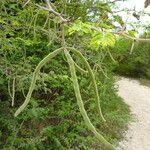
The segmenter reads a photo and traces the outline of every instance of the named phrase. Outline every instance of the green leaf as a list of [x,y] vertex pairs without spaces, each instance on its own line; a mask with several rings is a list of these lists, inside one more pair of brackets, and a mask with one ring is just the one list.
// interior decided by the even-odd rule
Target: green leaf
[[111,47],[115,45],[116,39],[114,35],[108,32],[95,32],[93,35],[93,37],[91,41],[91,46],[98,49],[100,45],[101,46],[104,47],[104,48],[110,46]]
[[129,35],[130,35],[134,37],[135,37],[135,36],[137,33],[137,31],[131,30],[128,31]]
[[113,16],[116,22],[117,21],[121,26],[125,26],[123,25],[125,24],[121,16],[117,15]]
[[68,29],[69,35],[70,35],[76,32],[78,32],[82,35],[85,33],[90,33],[91,31],[91,27],[93,27],[89,24],[91,23],[86,22],[88,23],[83,23],[83,22],[78,20]]
[[5,19],[4,18],[0,18],[0,23],[5,23]]

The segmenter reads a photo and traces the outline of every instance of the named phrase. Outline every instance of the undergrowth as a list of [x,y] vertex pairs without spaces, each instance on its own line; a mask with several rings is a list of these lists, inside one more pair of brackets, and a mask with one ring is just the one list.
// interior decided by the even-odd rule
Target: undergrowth
[[[79,150],[87,150],[104,149],[99,142],[86,126],[80,113],[76,101],[67,61],[63,53],[57,56],[57,60],[54,58],[42,68],[37,78],[37,82],[32,96],[31,101],[27,107],[19,116],[15,118],[14,114],[17,109],[22,103],[26,97],[34,69],[43,58],[51,52],[60,47],[61,40],[60,37],[60,23],[56,17],[50,15],[44,11],[40,11],[35,7],[32,4],[22,8],[23,3],[14,1],[1,1],[0,6],[2,19],[0,21],[0,33],[1,37],[0,52],[0,119],[0,149],[5,150],[13,150],[17,149],[24,150]],[[122,137],[122,132],[126,127],[131,118],[129,111],[129,108],[116,93],[117,89],[114,86],[115,80],[112,71],[116,66],[116,62],[114,62],[110,56],[111,49],[107,48],[106,50],[100,47],[97,51],[88,45],[89,35],[85,38],[80,34],[76,33],[73,35],[66,37],[67,44],[72,46],[76,42],[75,46],[87,59],[95,75],[98,88],[98,93],[100,96],[101,105],[103,114],[106,120],[106,124],[102,120],[97,112],[97,105],[95,102],[95,95],[91,81],[87,75],[77,72],[78,79],[86,110],[92,122],[99,132],[109,141],[115,145]],[[88,6],[84,9],[74,7],[74,12],[72,11],[72,7],[64,5],[64,6],[68,7],[68,13],[73,18],[77,18],[86,13],[80,13],[81,10],[87,12]],[[83,66],[80,59],[76,57],[71,52],[72,58],[82,66]],[[105,41],[106,46],[108,45],[107,38],[115,38],[112,35],[107,33]],[[103,9],[101,13],[107,8],[107,11],[109,11],[107,4]],[[109,43],[114,44],[114,40],[112,39]],[[81,18],[87,19],[87,16],[81,16]],[[14,105],[12,108],[12,100],[14,100]],[[78,14],[76,9],[81,9]]]

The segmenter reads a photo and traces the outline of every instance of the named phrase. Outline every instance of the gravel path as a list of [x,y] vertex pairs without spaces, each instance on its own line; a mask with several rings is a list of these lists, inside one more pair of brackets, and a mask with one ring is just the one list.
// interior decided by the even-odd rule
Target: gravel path
[[[118,81],[117,84],[119,87],[119,89],[118,93],[130,107],[131,109],[131,111],[135,117],[135,122],[133,122],[129,125],[129,129],[128,130],[125,134],[125,139],[121,142],[118,144],[125,150],[150,150],[150,88],[139,84],[139,82],[135,80],[124,78],[120,78],[122,79]],[[120,150],[121,150],[121,148],[117,149]]]

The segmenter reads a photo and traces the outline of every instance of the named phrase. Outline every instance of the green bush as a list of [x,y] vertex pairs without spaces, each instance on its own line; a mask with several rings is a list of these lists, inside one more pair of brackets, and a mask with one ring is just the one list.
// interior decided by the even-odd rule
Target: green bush
[[[150,62],[150,45],[149,43],[141,42],[136,42],[134,47],[133,52],[132,54],[128,54],[130,53],[131,45],[132,45],[131,41],[129,41],[125,39],[120,39],[118,43],[118,46],[116,43],[115,49],[120,49],[120,54],[115,55],[117,56],[116,58],[118,61],[119,62],[117,67],[115,68],[115,72],[116,72],[122,75],[138,78],[145,78],[150,79],[150,68],[149,70]],[[144,35],[140,37],[143,38],[148,38],[149,36]],[[120,47],[121,44],[122,46]],[[122,44],[121,43],[122,40]]]
[[[33,149],[38,150],[69,150],[81,149],[84,150],[100,149],[100,145],[98,141],[87,128],[79,111],[74,93],[67,62],[63,54],[61,54],[43,67],[38,77],[38,80],[29,105],[17,118],[14,117],[14,113],[23,102],[28,91],[33,71],[40,60],[49,53],[60,47],[60,32],[59,34],[60,24],[57,17],[50,16],[46,11],[41,11],[32,4],[23,8],[23,3],[14,1],[0,1],[1,17],[0,23],[1,27],[0,32],[1,39],[0,40],[0,101],[0,149],[7,150],[19,149],[24,150]],[[107,123],[103,123],[97,112],[93,90],[90,79],[85,75],[77,73],[86,110],[96,128],[101,132],[104,137],[114,143],[121,138],[121,133],[126,126],[130,118],[128,106],[117,95],[114,86],[115,79],[114,79],[112,71],[116,65],[116,64],[108,54],[108,50],[103,48],[96,51],[90,48],[87,44],[89,37],[85,38],[76,34],[66,37],[68,45],[72,45],[76,40],[76,48],[85,55],[94,71],[99,89],[100,98],[101,100],[102,110],[107,121]],[[71,5],[67,10],[69,15],[74,19],[81,17],[87,20],[86,11],[88,7],[84,8],[80,7],[76,8]],[[14,107],[11,106],[11,101],[13,98],[13,92],[15,93],[14,98]],[[108,12],[110,10],[105,4],[103,9],[107,9]],[[45,20],[49,15],[50,19],[46,23]],[[13,81],[15,81],[14,87],[13,91]],[[78,63],[82,65],[79,59]],[[106,45],[108,44],[105,39]]]

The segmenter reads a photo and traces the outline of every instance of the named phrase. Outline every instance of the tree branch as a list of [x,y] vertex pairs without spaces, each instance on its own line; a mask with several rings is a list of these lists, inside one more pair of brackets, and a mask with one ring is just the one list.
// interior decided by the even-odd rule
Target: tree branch
[[42,9],[43,9],[52,13],[56,16],[59,17],[62,23],[66,23],[70,21],[62,17],[62,15],[54,10],[52,7],[52,5],[50,1],[49,0],[45,0],[47,4],[47,7],[44,7],[37,4],[35,5],[37,6]]
[[146,38],[135,38],[128,35],[127,33],[123,32],[112,32],[115,34],[121,35],[131,40],[136,41],[146,42],[150,42],[150,39]]
[[24,7],[31,1],[29,0],[27,0],[23,6]]
[[118,2],[123,0],[114,0],[106,3],[110,4],[108,3],[113,3]]
[[[66,23],[70,22],[70,21],[66,19],[62,16],[63,15],[59,13],[54,10],[50,1],[49,0],[45,0],[47,4],[47,7],[44,7],[37,4],[35,5],[42,9],[48,11],[52,13],[56,16],[59,17],[62,23]],[[110,33],[115,34],[121,35],[125,37],[134,41],[149,42],[150,42],[150,39],[142,38],[135,38],[130,36],[126,33],[124,31],[118,32],[110,32],[109,30]],[[98,31],[103,31],[98,27],[92,27],[92,29]],[[111,2],[119,1],[121,0],[115,0]],[[108,32],[107,30],[106,32]]]
[[[119,32],[103,31],[106,32],[111,32],[109,33],[120,35],[125,37],[133,41],[137,41],[146,42],[150,42],[150,38],[137,38],[129,36],[126,32],[123,31]],[[92,29],[98,31],[102,32],[102,29],[98,27],[92,27]]]

